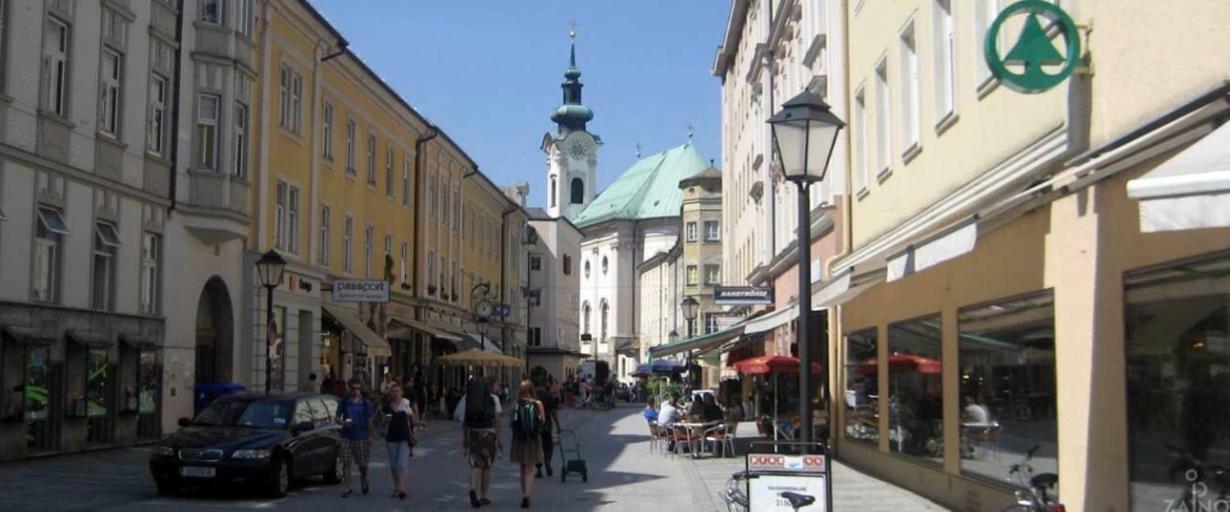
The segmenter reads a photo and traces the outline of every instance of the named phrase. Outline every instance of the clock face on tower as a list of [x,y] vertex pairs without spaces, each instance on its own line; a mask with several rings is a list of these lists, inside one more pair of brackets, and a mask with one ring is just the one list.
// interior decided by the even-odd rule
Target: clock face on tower
[[583,158],[587,155],[588,149],[585,143],[577,140],[574,140],[569,143],[567,150],[569,155],[572,159],[579,160]]

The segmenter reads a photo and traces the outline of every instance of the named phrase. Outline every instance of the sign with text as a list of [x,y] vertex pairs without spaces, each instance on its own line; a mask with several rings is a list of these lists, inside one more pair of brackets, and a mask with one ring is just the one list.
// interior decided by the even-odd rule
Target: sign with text
[[773,303],[774,296],[772,288],[766,287],[734,286],[715,286],[714,291],[714,303],[720,305],[769,305]]
[[333,282],[333,300],[339,302],[370,302],[385,303],[389,302],[390,283],[382,280],[338,280]]
[[828,456],[823,454],[747,453],[746,460],[749,510],[760,511],[827,511],[830,507],[827,499]]

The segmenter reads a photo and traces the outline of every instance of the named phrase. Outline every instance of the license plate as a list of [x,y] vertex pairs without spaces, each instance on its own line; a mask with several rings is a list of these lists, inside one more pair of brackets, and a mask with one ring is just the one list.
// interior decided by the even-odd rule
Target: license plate
[[207,478],[214,478],[216,475],[216,468],[212,467],[180,467],[180,475],[186,477]]

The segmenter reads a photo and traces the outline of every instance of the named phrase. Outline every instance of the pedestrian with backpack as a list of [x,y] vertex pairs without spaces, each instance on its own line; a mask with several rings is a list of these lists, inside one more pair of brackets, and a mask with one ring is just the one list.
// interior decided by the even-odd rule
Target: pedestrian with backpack
[[337,412],[337,420],[342,425],[341,434],[341,462],[344,468],[343,472],[344,480],[347,490],[342,494],[343,498],[351,496],[353,492],[350,468],[352,463],[359,467],[362,493],[366,495],[370,491],[367,477],[372,435],[375,429],[372,421],[377,407],[364,395],[362,384],[358,379],[352,379],[349,383],[350,393],[339,405]]
[[520,508],[529,508],[530,497],[536,466],[543,463],[543,451],[541,436],[546,426],[546,412],[542,402],[536,398],[532,381],[526,379],[520,383],[519,396],[512,415],[512,427],[513,437],[510,452],[510,461],[520,465],[521,488],[523,495]]
[[491,503],[489,496],[491,472],[499,443],[499,417],[502,412],[499,399],[492,391],[491,383],[484,377],[481,368],[470,380],[465,394],[458,405],[458,412],[464,411],[462,418],[463,447],[471,468],[469,497],[471,506],[475,508]]

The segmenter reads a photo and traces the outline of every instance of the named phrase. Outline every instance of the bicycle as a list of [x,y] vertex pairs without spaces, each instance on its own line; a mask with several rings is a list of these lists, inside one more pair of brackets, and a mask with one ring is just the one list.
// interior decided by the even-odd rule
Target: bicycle
[[747,475],[746,471],[741,471],[733,473],[728,481],[722,497],[726,504],[728,512],[745,512],[750,511],[748,497],[746,493],[746,483]]
[[1020,512],[1066,512],[1066,507],[1055,498],[1049,494],[1049,489],[1053,488],[1058,482],[1058,475],[1054,473],[1043,473],[1035,474],[1032,466],[1029,462],[1041,445],[1034,445],[1027,453],[1024,459],[1011,467],[1010,472],[1020,489],[1014,492],[1017,502],[1004,508],[1003,512],[1015,511]]

